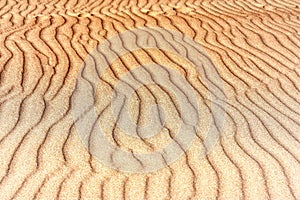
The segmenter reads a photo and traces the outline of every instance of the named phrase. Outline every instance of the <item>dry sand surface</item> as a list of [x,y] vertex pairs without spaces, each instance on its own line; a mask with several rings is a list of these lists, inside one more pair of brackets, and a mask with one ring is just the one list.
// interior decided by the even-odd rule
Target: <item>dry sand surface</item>
[[152,1],[140,0],[136,1],[56,0],[30,0],[26,1],[0,0],[0,200],[17,199],[96,199],[117,200],[121,199],[142,200],[172,199],[176,200],[247,199],[276,199],[281,200],[300,199],[300,92],[299,71],[300,35],[299,2],[295,0],[228,0],[172,1],[158,0]]

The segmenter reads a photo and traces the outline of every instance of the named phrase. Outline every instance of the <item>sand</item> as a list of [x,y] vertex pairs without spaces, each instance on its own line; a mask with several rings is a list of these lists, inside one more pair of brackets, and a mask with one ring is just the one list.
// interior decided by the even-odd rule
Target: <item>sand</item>
[[300,199],[300,149],[299,40],[299,2],[291,0],[256,0],[148,1],[97,1],[93,0],[21,1],[2,0],[0,6],[0,199],[105,199],[109,200],[130,199],[134,200],[151,199],[195,200],[226,199]]

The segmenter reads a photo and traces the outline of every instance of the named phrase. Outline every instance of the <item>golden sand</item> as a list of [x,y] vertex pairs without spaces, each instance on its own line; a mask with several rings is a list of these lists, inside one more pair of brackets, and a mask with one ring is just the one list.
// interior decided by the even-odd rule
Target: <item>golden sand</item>
[[[193,200],[228,199],[300,199],[300,145],[299,46],[299,2],[291,0],[258,0],[144,1],[98,1],[92,0],[24,1],[12,1],[2,0],[0,4],[0,192],[0,200],[17,199],[105,199],[109,200],[130,199],[134,200],[153,199]],[[115,155],[114,159],[124,159],[124,163],[114,164],[101,162],[101,154],[109,150],[98,144],[96,139],[83,140],[74,121],[74,107],[72,98],[77,96],[82,84],[87,84],[83,77],[96,75],[95,71],[81,73],[83,64],[96,47],[115,35],[140,28],[159,28],[175,33],[181,33],[201,46],[214,65],[204,60],[187,45],[188,54],[180,56],[159,47],[163,42],[156,44],[154,48],[130,51],[123,55],[117,54],[116,58],[101,75],[92,95],[96,103],[95,109],[99,120],[96,125],[102,127],[104,135],[115,148],[132,156],[154,152],[167,147],[180,130],[181,110],[191,98],[197,101],[196,109],[200,112],[201,117],[193,139],[188,145],[183,154],[170,163],[159,157],[154,162],[163,163],[164,167],[160,168],[155,163],[149,172],[144,172],[148,167],[134,168],[126,157]],[[136,75],[132,81],[151,79],[153,83],[142,85],[127,99],[129,115],[116,115],[108,110],[113,96],[113,91],[123,75],[149,63],[162,65],[175,72],[173,77],[160,68],[148,67],[149,73]],[[123,128],[127,129],[130,121],[141,127],[151,123],[151,106],[158,104],[164,109],[165,121],[164,126],[157,134],[140,139],[138,130],[135,137],[116,125],[116,119],[125,120]],[[202,145],[207,141],[209,126],[220,136],[210,144]],[[144,38],[142,34],[136,38],[121,38],[125,46],[137,43]],[[178,91],[166,85],[172,81],[184,88]],[[221,85],[222,92],[210,86],[209,80]],[[222,127],[217,127],[218,120],[212,117],[221,114]],[[182,103],[184,98],[176,94],[193,95]],[[177,45],[175,49],[185,52],[183,46]],[[197,57],[204,66],[192,62]],[[160,86],[157,78],[164,73],[162,81]],[[91,135],[88,129],[83,128],[87,136]],[[196,67],[203,67],[204,71],[196,71]],[[86,103],[87,99],[80,99],[79,103]],[[177,39],[165,38],[170,43]],[[150,33],[149,44],[154,41]],[[151,126],[156,127],[159,121],[154,122]],[[184,110],[186,116],[193,114]],[[95,66],[104,65],[102,61]]]

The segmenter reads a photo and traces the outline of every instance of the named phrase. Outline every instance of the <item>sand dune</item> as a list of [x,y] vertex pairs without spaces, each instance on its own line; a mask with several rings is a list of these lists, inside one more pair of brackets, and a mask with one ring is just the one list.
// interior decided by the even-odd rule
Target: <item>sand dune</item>
[[291,0],[259,0],[143,1],[98,1],[94,0],[18,1],[2,0],[0,6],[0,199],[135,199],[172,199],[176,200],[191,199],[300,199],[300,110],[299,72],[300,35],[299,2]]

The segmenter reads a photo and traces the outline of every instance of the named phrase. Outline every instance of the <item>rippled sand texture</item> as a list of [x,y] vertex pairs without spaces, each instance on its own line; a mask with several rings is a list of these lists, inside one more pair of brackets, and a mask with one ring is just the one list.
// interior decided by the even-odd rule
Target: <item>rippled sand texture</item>
[[[0,199],[132,199],[136,200],[147,199],[172,199],[176,200],[193,199],[300,199],[300,144],[299,49],[299,2],[295,0],[252,0],[154,1],[103,1],[88,0],[24,1],[2,0],[0,4],[0,192]],[[225,126],[218,131],[221,136],[211,152],[203,157],[198,157],[205,134],[200,131],[187,152],[172,164],[160,170],[149,173],[131,174],[109,168],[97,161],[82,144],[73,121],[71,96],[75,88],[76,79],[85,75],[78,73],[86,56],[103,40],[126,30],[133,29],[139,27],[159,27],[180,32],[195,40],[203,47],[214,63],[222,81],[226,98],[226,106],[216,103],[219,111],[225,110]],[[197,96],[202,114],[207,118],[211,117],[209,90],[201,80],[204,74],[197,76],[193,67],[188,61],[165,52],[154,50],[138,51],[123,56],[112,65],[102,77],[102,83],[94,90],[100,104],[96,108],[101,111],[111,91],[110,86],[116,83],[120,76],[137,64],[145,62],[164,63],[181,73],[197,92]],[[104,114],[100,117],[107,136],[114,144],[130,151],[144,152],[159,148],[172,140],[170,132],[179,124],[170,120],[162,133],[145,140],[130,137],[114,127],[114,123]],[[175,111],[178,105],[170,100],[172,95],[162,91],[156,84],[138,89],[138,97],[133,98],[130,111],[133,117],[141,124],[147,122],[147,112],[139,109],[159,101],[166,105],[166,113],[175,112],[174,118],[178,117]]]

